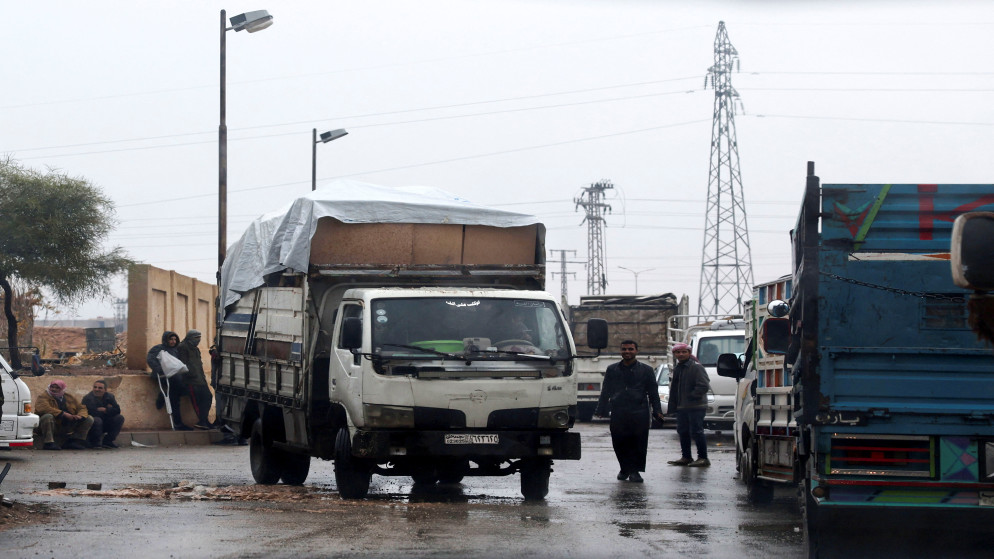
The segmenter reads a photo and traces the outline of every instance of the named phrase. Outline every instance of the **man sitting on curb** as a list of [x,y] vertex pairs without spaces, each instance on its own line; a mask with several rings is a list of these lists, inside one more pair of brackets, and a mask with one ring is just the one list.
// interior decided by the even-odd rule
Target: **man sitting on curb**
[[115,441],[124,424],[124,417],[114,395],[107,391],[107,384],[105,380],[95,380],[92,391],[83,397],[82,401],[93,420],[93,425],[88,436],[89,446],[93,448],[118,448]]
[[87,448],[85,441],[89,431],[93,424],[93,418],[89,417],[87,409],[73,395],[65,393],[66,383],[61,380],[53,380],[46,391],[40,394],[35,405],[35,411],[40,417],[40,422],[36,432],[44,441],[44,450],[58,450],[62,448],[56,441],[57,436],[60,440],[68,438],[63,446],[67,449],[77,450]]

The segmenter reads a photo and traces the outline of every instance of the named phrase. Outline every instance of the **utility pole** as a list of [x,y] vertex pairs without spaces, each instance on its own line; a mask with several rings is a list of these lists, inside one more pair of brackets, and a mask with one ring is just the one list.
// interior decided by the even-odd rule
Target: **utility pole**
[[606,290],[607,281],[604,262],[605,258],[604,235],[603,230],[605,221],[603,216],[605,211],[610,214],[611,206],[604,202],[606,190],[613,189],[613,184],[605,179],[583,189],[583,194],[579,197],[574,199],[577,209],[583,207],[586,213],[582,223],[587,223],[588,231],[587,290],[587,295],[602,295]]
[[118,298],[113,301],[115,316],[115,332],[120,333],[126,330],[128,303],[128,299],[124,298]]
[[549,260],[548,263],[560,263],[560,272],[553,272],[553,277],[558,273],[561,278],[561,303],[564,310],[569,309],[568,300],[568,293],[567,274],[575,278],[575,272],[567,272],[567,263],[586,264],[582,261],[577,261],[567,260],[566,253],[571,253],[575,258],[576,250],[550,250],[550,253],[559,253],[559,260]]
[[714,43],[714,63],[705,79],[705,88],[710,83],[715,92],[710,164],[699,298],[699,314],[737,314],[741,312],[741,302],[750,296],[753,280],[746,213],[739,164],[739,158],[734,117],[736,104],[741,105],[739,95],[730,82],[733,66],[738,69],[738,53],[729,40],[723,20],[718,27]]

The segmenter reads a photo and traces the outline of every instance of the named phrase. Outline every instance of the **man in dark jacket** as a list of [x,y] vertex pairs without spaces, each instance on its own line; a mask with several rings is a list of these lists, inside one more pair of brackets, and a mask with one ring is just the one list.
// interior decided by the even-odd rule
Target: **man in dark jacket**
[[637,361],[637,343],[631,340],[624,340],[620,346],[622,361],[611,365],[607,368],[600,397],[595,415],[602,417],[610,414],[610,429],[613,447],[621,469],[616,479],[640,483],[644,481],[639,472],[645,471],[650,421],[650,406],[654,416],[662,420],[661,405],[653,369],[646,364]]
[[183,423],[180,409],[181,397],[188,392],[181,375],[175,375],[167,380],[164,375],[158,357],[160,352],[165,351],[178,359],[179,336],[174,332],[167,331],[162,334],[162,343],[152,347],[148,352],[146,362],[152,371],[152,375],[160,384],[160,389],[166,381],[168,385],[168,395],[171,412],[171,420],[174,431],[191,431],[192,429]]
[[[710,463],[707,453],[707,445],[704,430],[704,419],[707,408],[707,395],[710,389],[708,376],[703,366],[691,357],[690,345],[680,343],[673,346],[673,354],[677,361],[670,386],[670,392],[667,413],[677,415],[677,430],[680,440],[682,457],[667,464],[694,467],[709,467]],[[692,459],[691,440],[696,444],[698,457],[696,461]]]
[[184,381],[187,387],[188,393],[198,419],[195,427],[206,430],[212,428],[209,419],[209,413],[213,397],[208,386],[199,346],[202,336],[198,330],[189,330],[185,338],[178,346],[178,358],[188,367],[188,372],[184,374]]
[[93,424],[88,435],[88,441],[90,448],[118,448],[115,441],[123,426],[124,417],[114,395],[107,391],[107,384],[105,380],[96,380],[93,384],[92,391],[82,398],[82,404],[87,408],[89,416],[93,418]]

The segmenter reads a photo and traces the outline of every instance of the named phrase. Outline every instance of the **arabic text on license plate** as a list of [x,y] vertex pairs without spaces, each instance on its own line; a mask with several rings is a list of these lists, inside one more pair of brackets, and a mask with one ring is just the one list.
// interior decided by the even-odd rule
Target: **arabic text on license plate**
[[4,420],[0,425],[0,431],[14,431],[14,420]]
[[444,440],[445,444],[499,444],[499,435],[495,434],[446,434]]

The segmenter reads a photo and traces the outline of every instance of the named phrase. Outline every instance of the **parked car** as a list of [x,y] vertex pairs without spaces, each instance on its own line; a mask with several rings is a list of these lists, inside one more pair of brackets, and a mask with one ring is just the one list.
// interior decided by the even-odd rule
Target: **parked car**
[[[669,363],[662,363],[656,369],[655,374],[657,382],[659,395],[664,414],[667,408],[669,397],[669,387],[672,376],[672,371]],[[674,428],[676,421],[675,416],[666,416],[663,422],[654,417],[652,419],[651,428],[656,429],[665,428]]]

